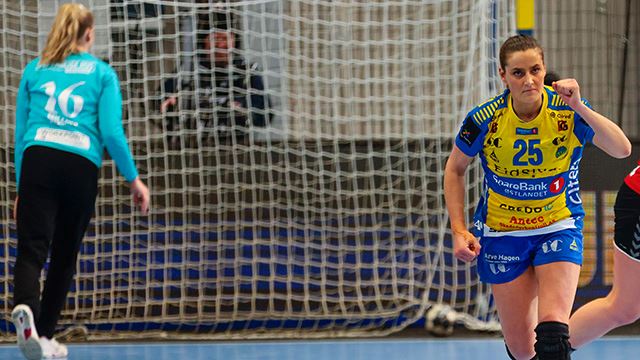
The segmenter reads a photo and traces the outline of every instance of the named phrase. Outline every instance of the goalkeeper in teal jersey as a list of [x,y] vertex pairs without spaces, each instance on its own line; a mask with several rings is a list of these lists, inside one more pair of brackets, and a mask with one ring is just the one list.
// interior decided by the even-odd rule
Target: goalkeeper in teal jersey
[[[67,357],[67,348],[52,337],[71,284],[82,239],[93,212],[97,193],[98,175],[105,147],[114,160],[119,170],[130,184],[135,203],[146,213],[149,205],[149,191],[139,177],[126,140],[121,121],[122,102],[117,75],[107,64],[87,53],[94,41],[93,14],[80,4],[64,4],[59,10],[41,57],[35,59],[26,66],[18,89],[15,135],[15,163],[18,192],[14,214],[17,223],[18,249],[14,272],[14,308],[11,316],[16,327],[18,344],[24,356],[28,359]],[[39,277],[50,250],[50,261],[44,288],[41,294]]]
[[[467,263],[477,258],[480,278],[491,285],[509,356],[514,359],[571,359],[568,324],[578,282],[583,249],[582,225],[584,212],[579,194],[579,166],[584,145],[589,141],[617,159],[628,156],[631,150],[630,142],[616,124],[591,109],[587,101],[581,98],[579,85],[575,79],[556,80],[550,87],[543,84],[546,72],[542,47],[531,37],[519,35],[507,39],[500,49],[500,74],[507,90],[473,109],[464,120],[445,168],[444,191],[452,229],[454,256]],[[466,169],[477,154],[480,159],[484,173],[483,191],[474,218],[474,228],[479,240],[468,230],[464,213],[464,178]]]

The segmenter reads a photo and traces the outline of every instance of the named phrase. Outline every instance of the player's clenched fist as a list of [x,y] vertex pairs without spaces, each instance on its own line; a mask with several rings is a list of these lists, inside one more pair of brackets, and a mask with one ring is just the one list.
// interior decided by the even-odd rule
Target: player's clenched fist
[[477,238],[466,229],[459,231],[454,231],[453,234],[454,256],[458,259],[465,262],[470,262],[474,260],[480,253],[480,249],[481,247]]
[[574,110],[581,104],[580,90],[578,82],[574,79],[563,79],[552,83],[553,88],[560,96],[562,100]]

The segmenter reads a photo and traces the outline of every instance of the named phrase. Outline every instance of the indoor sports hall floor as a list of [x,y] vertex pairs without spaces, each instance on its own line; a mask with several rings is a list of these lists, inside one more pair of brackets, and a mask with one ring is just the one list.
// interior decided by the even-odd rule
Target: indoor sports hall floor
[[[178,359],[193,360],[379,360],[440,360],[457,359],[492,360],[507,359],[502,339],[401,339],[310,341],[220,342],[210,343],[201,342],[185,343],[144,343],[86,344],[69,346],[69,360],[101,359],[110,360],[174,360]],[[640,351],[640,337],[606,337],[582,348],[571,357],[575,360],[627,360],[636,359]],[[1,345],[0,350],[0,360],[23,359],[15,345]]]

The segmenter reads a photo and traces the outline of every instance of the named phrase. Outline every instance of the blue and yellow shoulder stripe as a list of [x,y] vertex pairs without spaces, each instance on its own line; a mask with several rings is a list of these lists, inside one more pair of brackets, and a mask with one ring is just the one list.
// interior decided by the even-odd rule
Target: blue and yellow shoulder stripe
[[[545,86],[546,91],[549,99],[548,104],[548,108],[554,110],[572,110],[569,105],[566,104],[553,88],[549,86]],[[584,97],[580,100],[591,109],[591,105]]]
[[461,150],[466,154],[470,156],[475,156],[482,147],[482,141],[476,141],[481,135],[487,131],[489,124],[498,110],[506,106],[506,95],[509,91],[505,91],[503,94],[496,96],[477,106],[467,114],[457,138],[456,143]]
[[506,107],[506,99],[508,94],[508,90],[503,93],[492,98],[477,106],[469,113],[468,117],[472,118],[474,123],[475,123],[479,126],[481,126],[491,119],[497,110]]

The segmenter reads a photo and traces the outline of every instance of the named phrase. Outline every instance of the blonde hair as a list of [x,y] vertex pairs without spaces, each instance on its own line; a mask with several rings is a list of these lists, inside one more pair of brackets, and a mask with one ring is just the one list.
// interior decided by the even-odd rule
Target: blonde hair
[[85,34],[88,28],[93,27],[94,21],[93,14],[84,6],[80,4],[71,3],[60,6],[52,28],[48,36],[47,41],[42,53],[40,63],[44,65],[54,64],[63,62],[70,54],[78,52],[78,42]]

